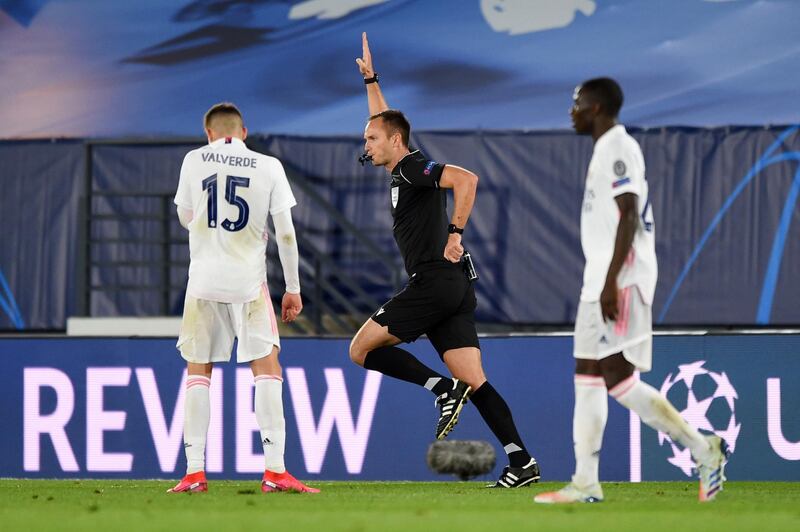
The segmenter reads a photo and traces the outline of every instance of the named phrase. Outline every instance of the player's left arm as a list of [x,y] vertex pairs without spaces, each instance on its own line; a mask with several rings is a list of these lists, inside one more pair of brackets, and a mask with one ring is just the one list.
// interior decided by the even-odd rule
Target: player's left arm
[[[466,225],[473,207],[477,190],[478,176],[469,170],[448,164],[444,168],[439,181],[440,188],[452,189],[454,196],[454,204],[451,223],[458,227],[463,229]],[[464,251],[461,241],[463,235],[456,233],[452,233],[448,235],[448,240],[444,252],[444,257],[449,261],[455,263],[459,261]]]
[[191,192],[189,188],[191,168],[191,156],[193,152],[189,152],[184,158],[181,166],[178,186],[174,200],[174,204],[176,205],[178,218],[181,225],[188,230],[193,217],[193,212],[191,196]]
[[630,252],[634,237],[638,226],[637,195],[633,193],[624,193],[615,197],[620,216],[616,234],[614,251],[609,267],[603,289],[600,296],[601,309],[604,320],[616,320],[618,309],[618,295],[617,278]]
[[300,291],[299,272],[299,255],[295,231],[291,216],[291,209],[287,208],[272,215],[280,261],[282,266],[286,288],[282,301],[281,316],[283,323],[293,322],[301,312],[303,307]]

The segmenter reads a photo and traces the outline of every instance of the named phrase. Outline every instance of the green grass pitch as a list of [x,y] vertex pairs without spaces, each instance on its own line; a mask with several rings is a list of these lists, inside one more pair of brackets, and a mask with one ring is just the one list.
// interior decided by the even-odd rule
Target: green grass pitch
[[215,532],[231,530],[270,530],[292,532],[308,530],[341,531],[379,531],[550,530],[596,531],[601,530],[639,530],[645,532],[660,530],[800,530],[800,483],[772,482],[728,482],[716,501],[702,504],[696,501],[696,482],[604,483],[606,501],[599,504],[547,506],[532,503],[534,494],[561,487],[563,483],[547,482],[515,490],[486,490],[478,482],[311,482],[323,490],[321,494],[261,493],[258,481],[211,481],[208,494],[165,494],[175,481],[97,480],[26,480],[0,479],[0,528],[5,531],[64,530],[100,530],[114,532],[149,530]]

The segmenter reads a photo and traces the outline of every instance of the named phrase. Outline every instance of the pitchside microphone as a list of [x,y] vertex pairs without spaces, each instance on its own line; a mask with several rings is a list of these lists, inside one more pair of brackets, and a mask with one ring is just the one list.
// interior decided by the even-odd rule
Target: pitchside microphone
[[496,457],[494,447],[485,441],[452,440],[450,441],[436,441],[430,445],[427,454],[427,464],[433,472],[445,474],[453,474],[461,480],[465,480],[491,472],[496,464]]
[[363,154],[358,157],[358,160],[363,167],[367,162],[373,161],[372,160],[372,156],[370,155],[366,152],[363,153]]

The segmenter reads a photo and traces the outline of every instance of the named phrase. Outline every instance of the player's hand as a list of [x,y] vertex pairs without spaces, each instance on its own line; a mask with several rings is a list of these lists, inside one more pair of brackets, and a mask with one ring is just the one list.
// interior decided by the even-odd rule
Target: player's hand
[[461,235],[457,233],[451,233],[449,235],[447,243],[443,254],[445,259],[453,263],[459,262],[464,252],[464,248],[461,244]]
[[618,290],[616,280],[607,280],[601,293],[600,298],[601,310],[604,321],[616,321],[618,312]]
[[299,294],[293,294],[286,292],[282,299],[282,308],[281,315],[283,323],[288,323],[293,322],[302,311],[303,307],[301,295]]
[[362,57],[356,59],[356,62],[362,75],[365,79],[374,77],[375,73],[374,70],[366,32],[362,32]]

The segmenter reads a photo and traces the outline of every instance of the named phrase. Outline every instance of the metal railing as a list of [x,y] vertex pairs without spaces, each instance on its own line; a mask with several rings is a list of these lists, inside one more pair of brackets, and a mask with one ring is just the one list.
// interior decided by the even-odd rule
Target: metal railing
[[[130,190],[98,190],[95,185],[94,166],[94,149],[96,145],[143,146],[200,145],[194,139],[167,142],[131,140],[90,142],[86,143],[86,187],[81,202],[79,263],[77,285],[79,315],[94,316],[98,296],[105,295],[106,300],[127,292],[140,295],[129,298],[144,301],[140,293],[152,293],[154,298],[146,297],[147,312],[143,314],[140,308],[137,315],[165,315],[179,313],[188,273],[188,236],[178,224],[172,200],[174,193]],[[304,319],[291,328],[297,333],[330,334],[350,334],[381,303],[327,253],[315,245],[306,228],[295,222],[300,258],[301,283],[306,310]],[[338,209],[317,192],[305,177],[290,165],[285,165],[292,187],[303,193],[304,201],[313,201],[314,208],[334,222],[337,232],[345,234],[360,246],[368,256],[383,268],[394,289],[399,286],[402,273],[400,265],[373,241],[346,219]],[[123,273],[139,269],[147,282],[135,282],[137,275]],[[271,273],[269,281],[277,285],[279,277]],[[114,252],[114,246],[129,246],[124,251]],[[106,224],[119,224],[118,230],[110,230]],[[282,293],[282,287],[270,293]],[[270,235],[274,242],[274,233],[270,227]]]

